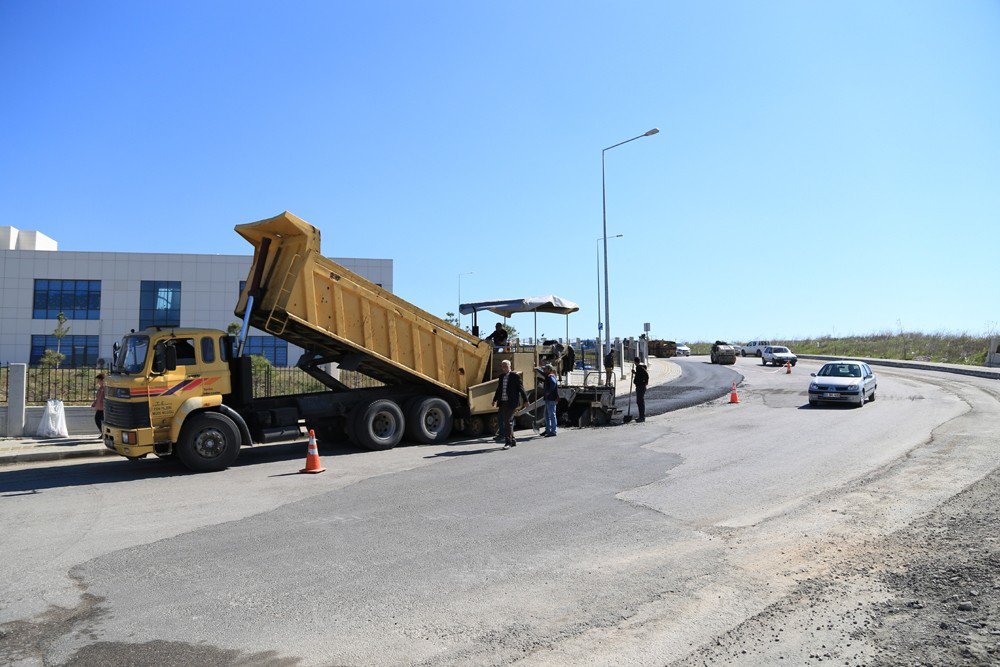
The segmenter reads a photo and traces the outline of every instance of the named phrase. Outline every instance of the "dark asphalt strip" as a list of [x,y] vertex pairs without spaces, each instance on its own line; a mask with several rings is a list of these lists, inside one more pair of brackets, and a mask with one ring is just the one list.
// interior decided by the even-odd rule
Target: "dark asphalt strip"
[[[648,387],[646,394],[646,415],[650,416],[690,407],[716,399],[730,393],[733,381],[740,385],[744,378],[741,374],[729,367],[713,364],[700,358],[671,360],[681,367],[681,377],[665,384]],[[630,394],[624,394],[617,397],[615,406],[627,412]],[[633,395],[631,410],[633,416],[637,415]]]

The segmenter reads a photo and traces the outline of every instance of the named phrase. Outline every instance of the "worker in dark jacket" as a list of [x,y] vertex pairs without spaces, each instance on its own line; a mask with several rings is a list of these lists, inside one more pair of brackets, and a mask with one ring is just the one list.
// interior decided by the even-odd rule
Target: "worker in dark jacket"
[[501,432],[505,439],[504,449],[516,446],[516,440],[514,436],[513,421],[515,411],[522,405],[527,403],[527,396],[523,388],[520,376],[511,371],[511,364],[509,360],[502,360],[501,365],[502,371],[492,403],[499,408]]
[[558,379],[552,364],[546,364],[543,369],[544,378],[543,387],[543,395],[545,407],[545,421],[546,427],[542,437],[553,437],[557,435],[557,407],[559,398],[558,389]]
[[649,379],[648,371],[637,355],[634,360],[634,368],[633,373],[635,390],[636,402],[638,414],[637,422],[645,422],[645,394]]
[[575,360],[575,353],[573,348],[571,345],[567,345],[565,354],[563,358],[563,366],[562,371],[568,382],[569,374],[574,370]]
[[495,330],[483,340],[490,340],[495,347],[504,347],[508,341],[508,333],[501,323],[496,323]]

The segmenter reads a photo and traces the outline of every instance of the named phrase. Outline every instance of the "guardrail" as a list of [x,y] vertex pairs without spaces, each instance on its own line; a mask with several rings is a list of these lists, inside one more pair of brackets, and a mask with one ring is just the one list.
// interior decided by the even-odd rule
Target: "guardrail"
[[889,367],[944,372],[991,379],[1000,379],[1000,370],[996,370],[974,366],[964,367],[959,365],[928,362],[857,357],[799,354],[797,358],[824,361],[832,361],[844,359],[850,359],[863,362],[872,365],[879,365]]

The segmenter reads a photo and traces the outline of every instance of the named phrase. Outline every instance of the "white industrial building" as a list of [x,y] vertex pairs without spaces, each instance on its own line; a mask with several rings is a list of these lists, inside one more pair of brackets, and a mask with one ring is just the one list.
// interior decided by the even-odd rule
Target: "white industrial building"
[[[0,363],[36,363],[46,348],[55,349],[56,341],[52,334],[58,324],[56,316],[63,311],[71,331],[61,341],[60,352],[67,356],[62,366],[93,366],[110,359],[113,344],[125,333],[154,325],[225,329],[238,319],[233,314],[243,280],[247,279],[252,256],[60,251],[56,241],[39,232],[0,225]],[[294,365],[303,350],[253,329],[248,340],[249,353],[265,355],[277,366]],[[330,258],[392,292],[393,265],[391,259]]]

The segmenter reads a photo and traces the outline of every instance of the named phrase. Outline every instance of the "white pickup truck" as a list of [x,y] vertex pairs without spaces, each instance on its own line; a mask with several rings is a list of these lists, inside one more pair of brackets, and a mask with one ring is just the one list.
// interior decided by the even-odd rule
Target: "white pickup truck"
[[764,349],[772,344],[770,341],[762,340],[758,340],[756,341],[752,341],[744,345],[740,349],[740,353],[742,357],[753,356],[761,357]]

